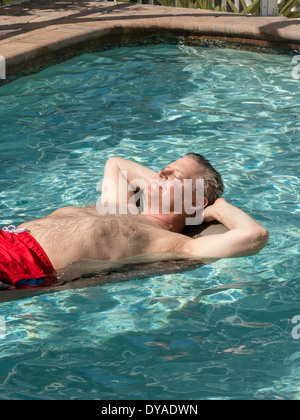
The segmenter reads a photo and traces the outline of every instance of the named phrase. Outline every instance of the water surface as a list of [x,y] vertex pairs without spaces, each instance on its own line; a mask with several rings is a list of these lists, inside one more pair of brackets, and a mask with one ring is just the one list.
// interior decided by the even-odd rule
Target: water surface
[[109,157],[120,156],[135,160],[156,170],[190,151],[204,154],[223,175],[226,186],[225,198],[251,215],[270,231],[270,244],[255,257],[224,260],[189,272],[141,279],[133,278],[128,282],[46,295],[0,304],[0,314],[6,322],[6,337],[0,340],[0,399],[298,399],[300,395],[300,342],[292,337],[292,318],[299,313],[299,154],[300,106],[299,81],[292,79],[291,57],[221,49],[207,49],[170,45],[118,49],[83,55],[35,75],[20,79],[0,89],[0,226],[16,224],[44,216],[59,207],[70,205],[85,206],[98,200],[97,184],[102,177],[105,163]]

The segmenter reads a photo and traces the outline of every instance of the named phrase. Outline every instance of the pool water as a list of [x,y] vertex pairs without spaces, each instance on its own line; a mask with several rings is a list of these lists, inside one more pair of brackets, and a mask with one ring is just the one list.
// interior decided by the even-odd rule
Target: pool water
[[78,290],[71,290],[0,304],[2,331],[0,338],[0,399],[296,399],[300,399],[300,341],[292,319],[299,314],[299,223],[300,81],[292,79],[292,57],[223,49],[199,48],[176,45],[152,45],[131,48],[127,47],[83,55],[0,88],[0,226],[19,223],[42,217],[59,207],[70,205],[85,206],[98,200],[97,184],[101,179],[106,160],[114,155],[132,159],[157,170],[191,150],[205,155],[223,175],[226,186],[225,198],[251,215],[270,231],[270,243],[260,254],[252,257],[225,260],[185,273],[158,276]]

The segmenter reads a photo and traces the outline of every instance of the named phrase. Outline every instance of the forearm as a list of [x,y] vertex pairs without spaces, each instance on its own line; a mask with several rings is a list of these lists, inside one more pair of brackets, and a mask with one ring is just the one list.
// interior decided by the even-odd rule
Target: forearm
[[132,161],[119,157],[115,157],[110,160],[114,166],[113,170],[116,171],[121,172],[125,175],[126,173],[126,178],[129,183],[139,184],[143,184],[138,187],[141,187],[145,185],[149,185],[151,181],[155,176],[156,172],[142,165]]
[[252,230],[255,229],[260,229],[263,227],[256,222],[253,218],[240,209],[230,204],[224,199],[219,199],[215,206],[210,209],[210,217],[213,218],[221,223],[225,226],[230,230],[237,229],[247,230],[248,229]]
[[119,157],[113,157],[107,161],[105,168],[103,182],[101,203],[107,205],[117,203],[121,205],[127,205],[128,202],[137,190],[145,188],[157,174],[155,172],[135,162]]
[[213,206],[208,207],[204,212],[204,221],[209,222],[216,219],[230,230],[226,233],[218,235],[213,235],[189,241],[189,245],[185,251],[191,255],[201,257],[222,258],[244,256],[255,254],[265,247],[268,242],[268,231],[265,229],[252,218],[240,209],[231,205],[222,198],[219,198]]

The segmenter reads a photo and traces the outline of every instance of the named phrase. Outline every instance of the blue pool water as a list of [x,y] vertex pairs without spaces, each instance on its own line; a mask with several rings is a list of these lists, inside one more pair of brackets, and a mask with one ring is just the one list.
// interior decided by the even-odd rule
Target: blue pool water
[[101,179],[106,159],[116,155],[135,160],[157,170],[191,150],[208,157],[225,178],[227,200],[248,212],[270,231],[270,242],[262,252],[254,257],[224,260],[186,273],[159,276],[78,290],[72,290],[0,304],[0,399],[300,399],[300,341],[296,333],[300,331],[291,319],[300,314],[299,295],[299,224],[300,80],[293,80],[291,57],[221,49],[205,49],[175,45],[157,45],[118,49],[83,55],[28,77],[20,79],[0,89],[0,226],[15,224],[44,216],[60,206],[90,204],[98,199],[97,183]]

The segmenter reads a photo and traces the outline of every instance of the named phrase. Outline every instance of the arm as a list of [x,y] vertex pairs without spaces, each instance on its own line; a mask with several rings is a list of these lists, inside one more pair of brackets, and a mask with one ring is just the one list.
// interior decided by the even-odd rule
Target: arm
[[[151,170],[140,164],[120,157],[113,157],[107,161],[104,172],[103,185],[101,197],[101,203],[106,206],[117,204],[121,206],[127,206],[130,199],[139,189],[143,189],[147,185],[149,185],[150,181],[157,175],[155,171]],[[110,188],[110,185],[115,185],[114,189]]]
[[268,244],[268,231],[240,209],[230,205],[225,199],[221,198],[216,200],[215,204],[204,210],[204,221],[209,222],[213,220],[217,220],[227,227],[229,231],[223,234],[209,236],[201,238],[189,240],[184,249],[185,253],[192,257],[225,258],[249,256],[257,253]]

